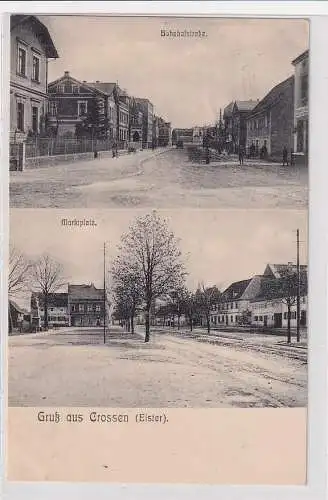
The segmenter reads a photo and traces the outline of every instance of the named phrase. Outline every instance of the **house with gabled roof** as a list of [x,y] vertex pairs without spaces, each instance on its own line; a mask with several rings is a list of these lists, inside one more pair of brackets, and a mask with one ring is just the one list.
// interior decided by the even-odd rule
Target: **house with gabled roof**
[[107,138],[111,140],[116,140],[117,130],[117,117],[115,93],[116,84],[111,84],[98,82],[90,83],[73,78],[68,71],[65,71],[63,76],[48,84],[49,102],[49,122],[54,130],[56,135],[60,136],[73,137],[79,136]]
[[246,121],[249,114],[255,107],[259,102],[254,100],[250,100],[244,101],[238,100],[234,102],[232,113],[232,135],[233,151],[237,154],[240,148],[246,149],[246,144],[247,134]]
[[71,284],[68,285],[68,306],[70,318],[70,326],[92,327],[103,326],[104,322],[105,309],[106,303],[104,295],[104,290],[96,288],[92,282],[91,284],[83,284],[79,285]]
[[282,161],[283,150],[286,146],[289,156],[293,148],[293,131],[294,109],[294,75],[278,84],[269,91],[261,101],[260,100],[248,115],[246,120],[247,136],[246,144],[247,151],[251,157],[256,157],[261,156]]

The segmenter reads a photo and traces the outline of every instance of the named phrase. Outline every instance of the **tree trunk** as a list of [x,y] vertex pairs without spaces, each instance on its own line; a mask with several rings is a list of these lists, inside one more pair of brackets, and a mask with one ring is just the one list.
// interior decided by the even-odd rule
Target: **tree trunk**
[[291,309],[290,305],[288,305],[287,322],[287,343],[291,344]]
[[194,318],[190,317],[190,330],[192,333],[193,329],[193,319]]
[[149,342],[150,338],[150,307],[147,306],[147,308],[145,316],[145,342]]
[[44,329],[47,330],[48,330],[48,295],[46,294],[44,294]]
[[131,317],[131,321],[130,319],[131,323],[131,332],[132,334],[136,333],[134,331],[134,316],[132,313]]
[[178,331],[180,328],[180,316],[178,316]]
[[8,332],[9,334],[12,333],[13,329],[13,324],[11,312],[10,304],[8,301]]
[[207,315],[206,319],[207,323],[207,331],[209,335],[210,333],[210,317]]

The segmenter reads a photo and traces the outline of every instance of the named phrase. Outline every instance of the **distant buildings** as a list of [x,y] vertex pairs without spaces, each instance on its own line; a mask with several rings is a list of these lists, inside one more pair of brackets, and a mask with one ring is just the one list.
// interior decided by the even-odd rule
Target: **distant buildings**
[[143,148],[149,148],[153,147],[153,132],[154,112],[154,108],[152,103],[148,99],[144,98],[140,98],[136,97],[135,101],[140,112],[142,112],[143,120],[143,129],[142,142]]
[[[69,324],[68,299],[68,293],[51,293],[47,298],[47,303],[48,325],[51,329],[53,327],[68,326]],[[37,304],[38,310],[38,315],[40,322],[40,326],[44,325],[45,315],[45,309],[44,296],[40,293],[32,293],[31,302]]]
[[97,289],[93,284],[88,285],[68,285],[68,307],[70,319],[70,326],[91,327],[103,326],[104,322],[104,289]]

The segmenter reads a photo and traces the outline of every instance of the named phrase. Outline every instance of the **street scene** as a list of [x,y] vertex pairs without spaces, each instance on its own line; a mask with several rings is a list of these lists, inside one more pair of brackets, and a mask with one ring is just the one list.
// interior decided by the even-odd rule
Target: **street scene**
[[[203,19],[205,34],[201,39],[188,35],[183,18],[174,21],[185,35],[174,40],[162,35],[171,21],[157,18],[148,19],[98,18],[59,16],[32,16],[12,15],[11,20],[10,136],[10,205],[14,208],[87,208],[165,207],[232,208],[306,208],[308,201],[308,77],[309,71],[308,24],[305,20]],[[189,19],[189,23],[199,33],[199,19]],[[120,58],[118,52],[105,49],[117,45],[120,39]],[[92,24],[94,36],[84,37]],[[75,35],[74,43],[70,40],[73,26]]]
[[247,160],[241,168],[234,159],[213,162],[209,165],[199,164],[190,161],[185,151],[173,148],[168,148],[155,153],[151,151],[140,152],[133,156],[127,155],[114,159],[106,158],[26,170],[23,175],[19,172],[11,172],[10,201],[12,206],[18,208],[49,208],[49,203],[52,208],[100,208],[155,207],[162,208],[168,207],[216,208],[299,208],[307,208],[308,200],[308,172],[306,167],[298,165],[289,170],[278,163],[270,163],[259,160]]
[[67,219],[61,219],[63,212],[31,210],[24,214],[13,210],[10,257],[8,323],[9,327],[9,400],[11,406],[53,406],[192,407],[294,407],[307,405],[307,219],[304,211],[280,211],[233,211],[227,218],[224,211],[192,211],[193,231],[189,231],[191,211],[126,211],[95,212],[93,221],[75,218],[84,229],[74,229]]

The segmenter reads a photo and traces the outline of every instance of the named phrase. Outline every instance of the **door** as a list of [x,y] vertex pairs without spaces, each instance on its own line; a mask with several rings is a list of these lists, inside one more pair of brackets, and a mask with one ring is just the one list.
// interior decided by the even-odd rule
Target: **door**
[[282,313],[275,313],[274,316],[274,327],[277,328],[281,328],[282,326]]
[[267,327],[268,323],[268,316],[264,316],[264,327]]
[[305,325],[306,327],[306,311],[304,310],[301,311],[300,321],[300,325],[304,327]]

